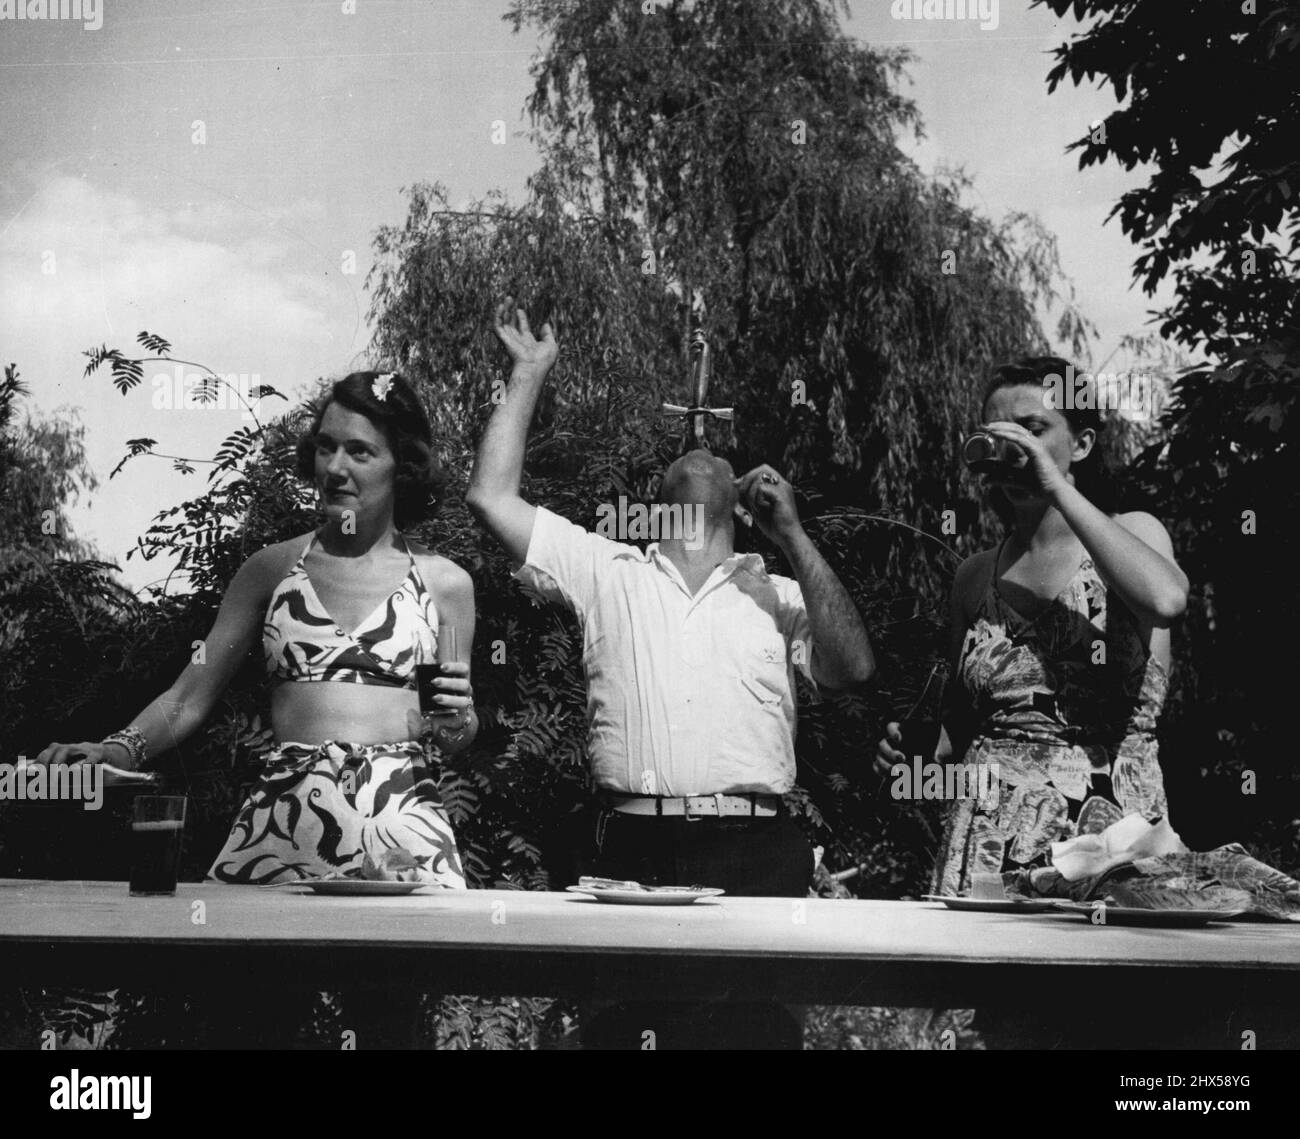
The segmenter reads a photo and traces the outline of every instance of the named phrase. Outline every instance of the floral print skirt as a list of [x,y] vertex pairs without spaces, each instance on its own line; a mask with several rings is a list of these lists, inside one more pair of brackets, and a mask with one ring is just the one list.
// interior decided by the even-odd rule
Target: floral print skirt
[[224,846],[209,871],[208,878],[230,884],[266,884],[359,869],[367,852],[376,858],[386,849],[403,848],[416,857],[422,880],[462,890],[466,884],[454,836],[423,746],[417,741],[365,745],[328,741],[320,745],[285,742],[269,753],[264,772],[235,819]]
[[1074,746],[981,737],[972,743],[963,762],[984,778],[968,777],[964,785],[983,792],[954,802],[948,812],[942,853],[935,870],[933,893],[968,894],[973,873],[998,873],[1051,865],[1051,844],[1083,834],[1099,833],[1128,814],[1139,813],[1152,822],[1167,815],[1167,802],[1153,738],[1147,746],[1125,748],[1117,755],[1113,749],[1097,746]]

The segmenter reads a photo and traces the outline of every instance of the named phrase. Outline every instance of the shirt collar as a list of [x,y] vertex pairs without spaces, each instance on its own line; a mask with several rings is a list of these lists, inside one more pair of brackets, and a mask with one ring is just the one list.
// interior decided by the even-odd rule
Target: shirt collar
[[[726,577],[743,570],[749,572],[762,579],[768,576],[762,557],[757,553],[734,553],[718,565],[713,572],[721,571]],[[662,572],[667,572],[666,567],[676,568],[661,551],[659,542],[651,542],[643,553],[634,547],[632,551],[642,559],[654,565]]]

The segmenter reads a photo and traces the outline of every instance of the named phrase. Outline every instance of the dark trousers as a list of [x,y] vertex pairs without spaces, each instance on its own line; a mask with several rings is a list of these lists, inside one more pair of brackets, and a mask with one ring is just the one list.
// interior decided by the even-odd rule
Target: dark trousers
[[[647,885],[695,885],[725,889],[730,896],[807,897],[813,869],[812,848],[800,829],[784,811],[769,818],[659,818],[600,811],[595,822],[596,856],[592,872],[606,878],[633,879]],[[583,1031],[583,1047],[589,1049],[798,1049],[802,1047],[802,1027],[785,1007],[770,1001],[696,1003],[626,1002],[594,1015]]]
[[594,873],[604,877],[636,880],[646,885],[696,885],[721,888],[733,896],[807,897],[813,869],[813,854],[804,834],[783,809],[779,815],[765,818],[738,817],[687,819],[680,817],[661,818],[600,811],[597,817]]

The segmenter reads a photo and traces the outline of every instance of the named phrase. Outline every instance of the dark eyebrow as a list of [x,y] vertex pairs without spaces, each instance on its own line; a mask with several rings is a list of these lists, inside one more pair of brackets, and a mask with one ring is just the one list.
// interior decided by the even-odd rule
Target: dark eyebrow
[[[349,439],[343,441],[344,445],[349,446],[357,445],[366,447],[371,449],[375,449],[375,444],[361,439]],[[322,431],[318,431],[314,434],[313,439],[318,442],[336,442],[327,432]]]

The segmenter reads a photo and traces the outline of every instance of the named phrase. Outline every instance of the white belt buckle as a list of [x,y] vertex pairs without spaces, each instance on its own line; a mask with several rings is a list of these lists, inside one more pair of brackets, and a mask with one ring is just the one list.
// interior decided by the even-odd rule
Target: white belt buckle
[[691,799],[707,799],[709,796],[683,796],[683,809],[685,821],[698,821],[705,816],[702,814],[692,812]]

